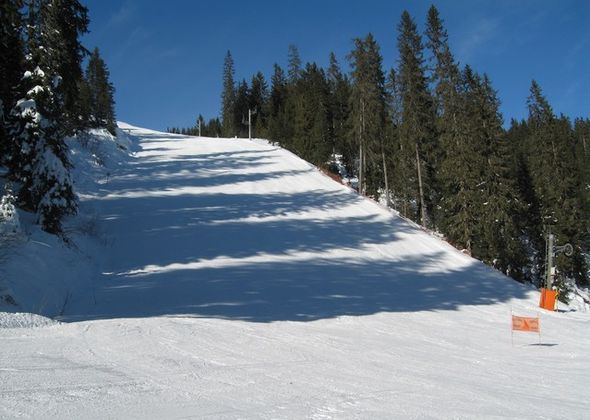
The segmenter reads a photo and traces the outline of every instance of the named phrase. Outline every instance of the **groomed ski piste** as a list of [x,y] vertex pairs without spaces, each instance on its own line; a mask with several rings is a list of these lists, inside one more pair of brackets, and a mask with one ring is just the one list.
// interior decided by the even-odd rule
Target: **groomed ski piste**
[[[121,123],[117,139],[97,130],[90,137],[90,148],[74,147],[75,180],[80,199],[80,214],[65,224],[69,245],[37,229],[30,215],[20,213],[21,232],[7,251],[0,284],[17,305],[1,304],[0,311],[0,419],[249,419],[350,419],[361,420],[396,419],[589,419],[590,407],[590,313],[586,304],[576,299],[552,313],[538,308],[540,292],[505,277],[374,202],[341,185],[291,153],[264,140],[198,138],[161,133]],[[511,314],[540,319],[540,334],[511,330]]]

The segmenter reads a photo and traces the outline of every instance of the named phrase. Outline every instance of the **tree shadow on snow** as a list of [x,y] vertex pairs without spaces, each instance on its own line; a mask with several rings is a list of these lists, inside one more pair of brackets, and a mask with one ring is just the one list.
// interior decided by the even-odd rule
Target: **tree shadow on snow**
[[[101,212],[105,227],[112,239],[104,274],[88,292],[70,303],[65,312],[64,321],[174,315],[248,320],[254,322],[309,321],[346,315],[365,315],[383,312],[454,310],[463,305],[487,305],[525,296],[526,289],[488,267],[457,252],[409,223],[366,204],[364,199],[341,186],[325,189],[277,192],[268,194],[251,191],[224,193],[222,187],[270,180],[276,182],[314,170],[301,166],[286,170],[266,170],[277,150],[252,144],[251,149],[228,152],[179,155],[178,161],[167,159],[140,159],[120,168],[106,188],[90,200]],[[160,153],[174,154],[164,146]],[[378,251],[363,253],[372,246]],[[448,263],[449,258],[463,263]],[[191,192],[191,188],[200,188],[198,193]]]

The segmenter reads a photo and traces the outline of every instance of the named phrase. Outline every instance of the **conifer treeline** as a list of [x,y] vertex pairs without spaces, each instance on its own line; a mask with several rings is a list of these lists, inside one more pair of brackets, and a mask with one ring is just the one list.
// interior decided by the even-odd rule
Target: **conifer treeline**
[[452,55],[443,21],[433,5],[428,12],[424,38],[408,11],[402,14],[398,27],[398,66],[385,73],[379,45],[371,34],[354,40],[354,50],[346,57],[351,69],[348,75],[341,71],[335,56],[331,54],[328,69],[322,69],[315,62],[303,65],[295,45],[289,46],[287,72],[275,63],[270,88],[259,71],[249,84],[244,80],[236,84],[234,63],[229,50],[224,61],[221,123],[215,122],[216,133],[226,137],[248,137],[248,112],[253,110],[252,123],[255,136],[270,139],[318,166],[326,166],[333,154],[341,155],[348,171],[359,176],[359,193],[373,197],[386,196],[388,204],[410,219],[442,233],[454,245],[519,281],[541,282],[545,252],[544,232],[550,227],[560,244],[571,243],[576,251],[572,257],[558,256],[560,275],[586,285],[588,281],[587,255],[589,250],[590,180],[590,120],[555,115],[538,84],[533,79],[527,103],[530,117],[522,122],[512,120],[509,130],[503,128],[504,121],[499,109],[500,101],[488,75],[478,73],[468,65],[460,66]]
[[109,80],[109,72],[97,49],[91,53],[85,75],[81,66],[82,60],[89,52],[81,45],[79,37],[88,31],[89,22],[87,9],[75,0],[1,0],[0,5],[0,43],[1,47],[0,76],[0,165],[6,178],[14,183],[18,206],[36,214],[44,230],[53,233],[61,233],[63,217],[77,212],[77,203],[70,172],[69,150],[64,138],[88,127],[103,127],[114,133],[115,123],[113,87]]

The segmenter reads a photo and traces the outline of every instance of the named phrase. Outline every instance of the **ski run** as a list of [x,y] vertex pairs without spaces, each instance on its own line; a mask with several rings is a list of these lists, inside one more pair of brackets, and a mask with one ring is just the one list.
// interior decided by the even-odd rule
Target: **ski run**
[[[410,419],[552,419],[582,420],[590,418],[590,311],[580,298],[551,312],[539,309],[539,291],[516,282],[451,247],[447,243],[325,175],[291,153],[262,140],[201,138],[161,133],[121,123],[116,139],[99,130],[91,133],[88,147],[72,146],[81,213],[66,224],[69,245],[39,230],[31,215],[20,213],[21,233],[3,251],[4,264],[0,285],[17,305],[2,303],[0,311],[0,419],[147,419],[268,420],[338,419],[347,420]],[[511,314],[539,318],[540,332],[511,331]]]

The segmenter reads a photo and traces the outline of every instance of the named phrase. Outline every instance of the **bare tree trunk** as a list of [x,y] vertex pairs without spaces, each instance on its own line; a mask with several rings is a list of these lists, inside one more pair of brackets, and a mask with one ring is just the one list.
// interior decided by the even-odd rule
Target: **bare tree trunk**
[[389,207],[390,205],[390,192],[388,184],[388,178],[386,160],[385,151],[383,145],[382,146],[382,162],[383,166],[384,180],[386,195],[386,206]]
[[416,154],[416,161],[417,171],[419,190],[419,195],[421,211],[421,216],[420,214],[421,219],[420,223],[422,226],[426,226],[426,209],[424,196],[424,192],[422,180],[421,169],[421,164],[418,146],[418,143],[415,144]]
[[358,186],[358,190],[359,194],[364,195],[364,190],[363,186],[364,182],[364,154],[362,142],[359,147],[359,173]]
[[359,183],[358,190],[360,195],[365,195],[365,187],[364,189],[365,178],[364,174],[365,170],[365,153],[366,153],[364,145],[365,139],[365,103],[363,98],[361,98],[361,111],[359,116],[360,120],[359,133]]

